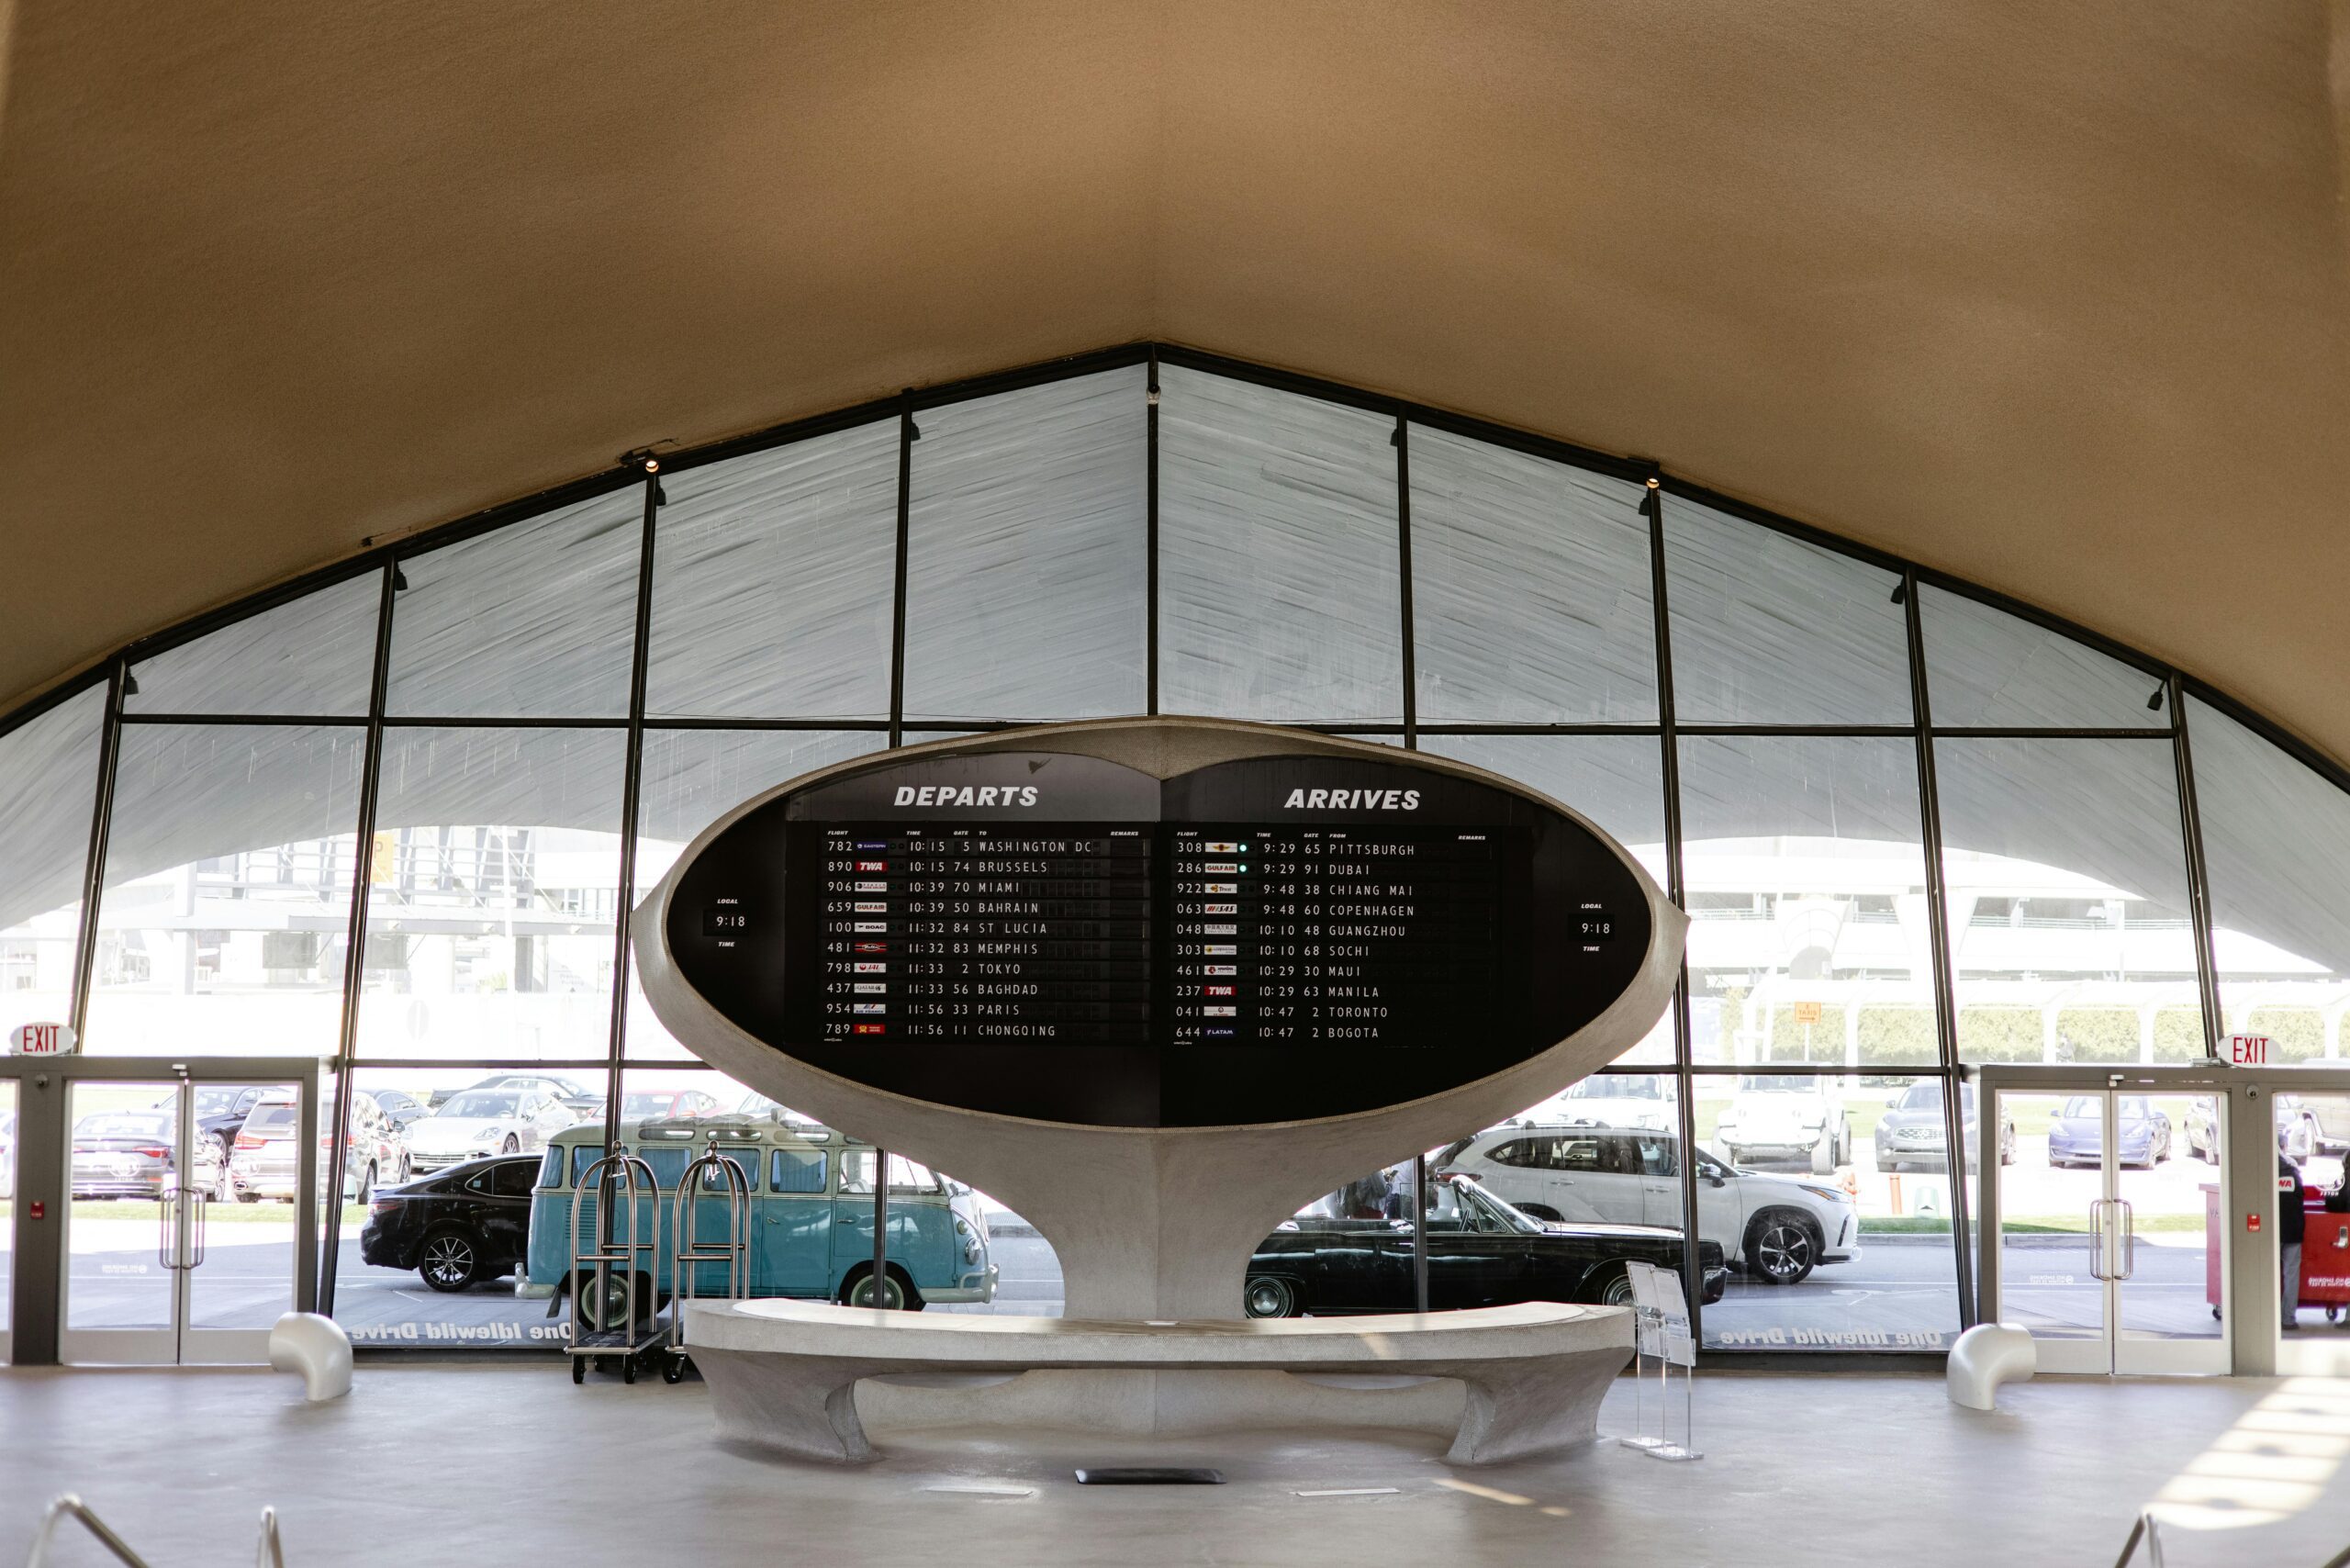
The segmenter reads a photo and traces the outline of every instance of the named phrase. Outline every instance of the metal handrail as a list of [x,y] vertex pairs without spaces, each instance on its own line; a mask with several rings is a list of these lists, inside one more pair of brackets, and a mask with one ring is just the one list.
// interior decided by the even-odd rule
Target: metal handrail
[[[45,1568],[59,1527],[69,1518],[77,1521],[126,1568],[151,1568],[149,1563],[140,1556],[76,1495],[67,1494],[56,1497],[47,1508],[35,1537],[26,1568]],[[259,1539],[256,1550],[256,1568],[285,1568],[274,1507],[264,1507],[261,1512]]]
[[2146,1549],[2146,1559],[2150,1568],[2164,1568],[2164,1561],[2156,1522],[2152,1512],[2142,1512],[2134,1523],[2120,1556],[2116,1561],[2115,1568],[2127,1568],[2143,1540]]

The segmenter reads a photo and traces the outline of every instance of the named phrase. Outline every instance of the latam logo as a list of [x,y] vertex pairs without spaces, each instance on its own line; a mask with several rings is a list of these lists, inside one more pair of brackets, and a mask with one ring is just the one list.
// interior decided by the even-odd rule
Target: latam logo
[[1314,810],[1386,810],[1416,811],[1420,801],[1420,792],[1416,790],[1320,790],[1292,789],[1284,803],[1285,809]]
[[895,792],[894,802],[897,806],[1032,807],[1038,803],[1038,787],[1031,786],[900,786]]

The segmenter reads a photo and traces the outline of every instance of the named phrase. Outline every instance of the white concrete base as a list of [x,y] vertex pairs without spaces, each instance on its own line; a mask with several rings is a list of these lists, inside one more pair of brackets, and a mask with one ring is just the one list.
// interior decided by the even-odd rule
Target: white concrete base
[[1958,1336],[1947,1358],[1946,1384],[1951,1402],[1977,1411],[1995,1408],[1997,1389],[2004,1383],[2031,1381],[2037,1370],[2037,1347],[2030,1333],[2020,1327],[2002,1324],[1979,1324]]
[[[923,1403],[945,1379],[958,1384],[950,1398],[1032,1372],[1046,1373],[1031,1395],[1004,1402],[1030,1406],[1039,1426],[1090,1425],[1101,1414],[1131,1431],[1135,1375],[1148,1377],[1149,1430],[1162,1430],[1161,1398],[1175,1406],[1169,1425],[1215,1429],[1299,1422],[1302,1404],[1393,1400],[1396,1426],[1424,1427],[1440,1405],[1417,1380],[1449,1379],[1461,1389],[1448,1461],[1469,1465],[1499,1462],[1592,1440],[1606,1387],[1631,1357],[1631,1316],[1624,1309],[1538,1304],[1417,1316],[1144,1323],[1051,1318],[919,1316],[781,1300],[688,1305],[688,1337],[724,1436],[799,1458],[857,1463],[876,1457],[862,1423],[856,1387],[863,1379],[912,1379],[922,1393],[893,1390],[878,1401]],[[1286,1385],[1300,1375],[1337,1382],[1294,1396]],[[1128,1380],[1068,1374],[1126,1372]],[[1369,1378],[1382,1386],[1346,1388]]]
[[305,1381],[307,1399],[313,1403],[348,1395],[352,1386],[353,1359],[352,1343],[345,1330],[330,1318],[319,1314],[294,1312],[283,1315],[273,1327],[269,1338],[269,1363],[274,1370],[298,1373]]

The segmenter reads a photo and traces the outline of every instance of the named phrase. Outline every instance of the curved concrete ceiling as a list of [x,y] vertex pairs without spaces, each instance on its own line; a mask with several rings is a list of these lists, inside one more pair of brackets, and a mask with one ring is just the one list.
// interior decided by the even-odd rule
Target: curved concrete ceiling
[[386,537],[607,466],[621,450],[666,438],[688,444],[897,390],[1125,341],[1155,337],[1281,364],[1617,451],[2034,601],[2181,665],[2350,759],[2350,553],[2349,4],[2255,0],[1856,7],[1833,0],[1416,4],[836,5],[727,0],[666,8],[590,0],[464,6],[0,0],[0,424],[10,435],[0,708],[142,633]]

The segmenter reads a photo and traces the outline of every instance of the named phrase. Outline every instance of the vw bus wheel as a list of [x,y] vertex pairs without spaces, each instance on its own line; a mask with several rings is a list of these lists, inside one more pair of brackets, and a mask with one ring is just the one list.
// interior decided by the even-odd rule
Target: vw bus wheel
[[924,1304],[918,1294],[910,1294],[903,1280],[893,1271],[883,1276],[878,1300],[870,1270],[844,1285],[840,1299],[843,1305],[862,1307],[877,1307],[886,1310],[921,1310]]

